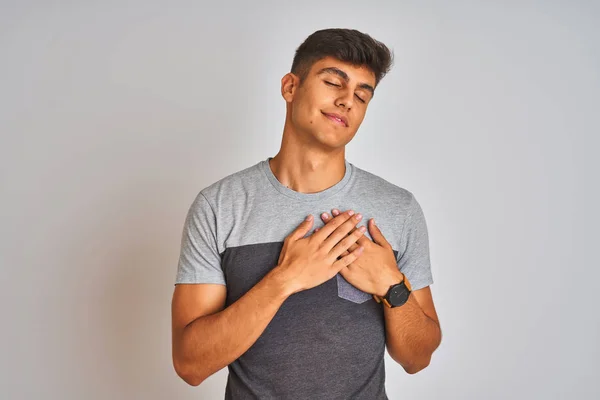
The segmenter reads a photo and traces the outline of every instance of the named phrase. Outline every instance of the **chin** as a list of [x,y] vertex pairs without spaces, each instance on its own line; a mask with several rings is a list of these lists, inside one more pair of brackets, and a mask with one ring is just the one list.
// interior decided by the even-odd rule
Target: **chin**
[[316,132],[313,137],[316,141],[320,143],[324,146],[331,148],[337,148],[344,147],[350,141],[346,135],[340,135],[333,132]]

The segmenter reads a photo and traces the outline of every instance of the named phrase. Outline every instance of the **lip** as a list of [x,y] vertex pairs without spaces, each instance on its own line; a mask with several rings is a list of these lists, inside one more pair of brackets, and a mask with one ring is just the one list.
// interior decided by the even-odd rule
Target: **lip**
[[335,122],[346,127],[348,127],[348,123],[347,118],[341,115],[334,113],[328,113],[322,112],[323,114],[324,115],[334,122]]

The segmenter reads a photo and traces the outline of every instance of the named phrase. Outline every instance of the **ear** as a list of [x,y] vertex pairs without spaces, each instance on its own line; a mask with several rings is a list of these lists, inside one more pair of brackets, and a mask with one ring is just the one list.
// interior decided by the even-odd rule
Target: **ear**
[[295,92],[299,85],[299,78],[294,74],[290,72],[290,73],[285,74],[281,81],[281,93],[286,102],[290,103],[293,99]]

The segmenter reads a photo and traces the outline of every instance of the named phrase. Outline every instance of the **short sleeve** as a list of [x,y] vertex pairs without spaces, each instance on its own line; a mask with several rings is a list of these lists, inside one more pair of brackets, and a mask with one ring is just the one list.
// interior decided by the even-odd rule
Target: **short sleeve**
[[221,267],[221,258],[217,244],[216,217],[207,199],[203,194],[199,193],[189,209],[185,221],[181,241],[181,249],[175,284],[186,283],[202,283],[227,284]]
[[401,272],[405,274],[413,290],[417,290],[433,284],[433,280],[431,268],[428,231],[425,218],[421,206],[413,195],[410,202],[401,237],[403,246],[403,250],[399,253],[398,266]]

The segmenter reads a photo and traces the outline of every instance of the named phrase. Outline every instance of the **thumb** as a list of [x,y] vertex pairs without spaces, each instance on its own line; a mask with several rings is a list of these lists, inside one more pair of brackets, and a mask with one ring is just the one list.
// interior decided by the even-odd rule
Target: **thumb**
[[294,240],[298,240],[304,237],[310,230],[313,225],[314,219],[312,215],[312,214],[307,216],[305,220],[298,226],[294,232],[293,231],[292,237]]
[[376,243],[381,246],[386,247],[391,247],[377,226],[376,227],[375,220],[371,219],[369,226],[369,230],[370,234]]

